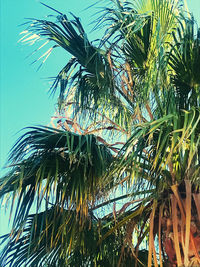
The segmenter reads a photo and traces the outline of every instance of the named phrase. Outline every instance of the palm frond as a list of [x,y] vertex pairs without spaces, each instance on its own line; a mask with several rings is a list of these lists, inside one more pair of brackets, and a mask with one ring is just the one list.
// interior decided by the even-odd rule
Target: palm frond
[[46,199],[46,208],[51,198],[51,194],[54,194],[52,201],[57,204],[74,208],[78,211],[82,210],[83,214],[87,214],[89,203],[91,206],[100,195],[101,190],[103,191],[109,188],[109,183],[102,179],[105,173],[113,159],[110,149],[103,144],[99,144],[95,135],[79,135],[65,131],[44,127],[34,127],[22,136],[13,148],[10,159],[13,165],[13,169],[0,181],[0,197],[10,192],[13,194],[13,202],[17,195],[19,195],[14,224],[24,220],[28,213],[34,201],[37,200],[37,210],[41,206],[42,200]]
[[[179,28],[179,36],[174,36],[174,43],[169,54],[169,64],[172,69],[171,75],[171,79],[176,88],[177,103],[180,109],[185,109],[189,108],[194,105],[197,106],[199,105],[199,101],[198,96],[199,96],[200,80],[200,72],[199,68],[200,60],[200,41],[199,37],[194,35],[195,34],[194,19],[189,19],[185,21],[186,25],[185,30],[182,32]],[[197,32],[199,31],[197,28]]]
[[[182,177],[188,177],[188,171],[190,174],[190,180],[194,182],[196,179],[196,172],[189,171],[192,166],[197,166],[199,163],[199,127],[200,116],[199,109],[192,108],[190,111],[182,111],[179,115],[176,113],[168,115],[152,122],[149,122],[137,125],[133,134],[121,150],[119,159],[115,162],[113,162],[110,173],[111,174],[118,172],[120,176],[125,170],[132,177],[133,181],[130,186],[135,186],[135,183],[140,185],[139,181],[145,179],[146,181],[146,188],[150,182],[150,188],[157,188],[160,192],[171,186],[176,181],[181,181]],[[178,166],[176,160],[178,159],[179,163]]]
[[58,75],[51,88],[54,92],[59,85],[60,89],[60,100],[64,101],[64,94],[69,88],[67,87],[68,81],[76,87],[76,96],[77,104],[80,100],[81,107],[96,105],[102,97],[108,99],[108,97],[113,95],[114,86],[112,76],[112,72],[106,55],[106,51],[94,46],[88,39],[86,34],[80,22],[79,18],[73,15],[73,20],[70,21],[67,16],[63,14],[57,17],[58,23],[55,23],[51,21],[43,20],[34,20],[31,25],[27,30],[29,33],[28,37],[27,37],[21,41],[26,42],[32,39],[33,43],[39,41],[43,38],[52,41],[57,44],[52,47],[61,47],[73,56],[72,60],[66,65]]
[[[123,239],[126,232],[119,234],[116,230],[109,234],[108,238],[109,242],[101,242],[101,246],[98,243],[100,236],[105,234],[112,225],[111,217],[100,221],[95,220],[93,217],[89,217],[84,226],[80,225],[77,215],[74,211],[61,210],[59,207],[55,207],[43,212],[36,214],[29,215],[24,225],[14,230],[11,236],[8,235],[4,237],[4,243],[7,239],[7,244],[6,246],[0,255],[0,259],[3,266],[21,266],[22,264],[26,264],[26,266],[62,266],[73,266],[78,264],[78,266],[84,266],[88,265],[93,266],[99,265],[109,266],[113,264],[116,266],[120,261],[121,266],[126,266],[128,263],[133,264],[135,260],[131,253],[123,243]],[[147,253],[144,249],[138,252],[138,261],[145,263]],[[138,266],[142,266],[139,262]]]

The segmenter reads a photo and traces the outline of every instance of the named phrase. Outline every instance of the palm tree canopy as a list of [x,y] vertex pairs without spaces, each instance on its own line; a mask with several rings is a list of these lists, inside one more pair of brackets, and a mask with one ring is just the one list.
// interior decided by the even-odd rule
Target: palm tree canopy
[[[55,20],[45,20],[37,19],[33,20],[20,41],[35,44],[43,41],[36,50],[44,49],[45,45],[52,44],[41,57],[45,61],[53,50],[60,48],[70,54],[71,58],[55,78],[50,91],[56,93],[59,89],[57,124],[52,120],[53,127],[31,127],[17,142],[10,154],[10,170],[0,181],[0,198],[12,197],[12,205],[11,212],[15,208],[12,234],[1,237],[6,246],[0,255],[0,260],[4,265],[19,266],[24,263],[28,266],[129,266],[162,266],[166,263],[182,266],[200,266],[199,248],[200,244],[200,206],[199,181],[200,129],[200,30],[191,14],[186,12],[182,1],[167,0],[145,0],[129,1],[111,0],[103,9],[95,25],[95,29],[104,29],[103,37],[91,43],[78,17],[72,15],[72,19],[56,10]],[[114,203],[111,210],[110,203]]]

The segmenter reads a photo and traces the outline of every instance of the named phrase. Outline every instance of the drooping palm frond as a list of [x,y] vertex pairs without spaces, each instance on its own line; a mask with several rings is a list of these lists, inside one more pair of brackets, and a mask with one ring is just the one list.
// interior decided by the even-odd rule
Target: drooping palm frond
[[199,100],[200,78],[200,72],[199,68],[200,60],[200,39],[199,30],[197,27],[197,32],[195,33],[195,23],[193,18],[185,21],[186,25],[184,31],[178,30],[178,34],[176,37],[174,34],[174,43],[171,50],[169,54],[169,64],[172,68],[171,75],[171,79],[176,89],[176,98],[177,104],[180,109],[187,109],[193,106],[199,106]]
[[[101,190],[103,191],[109,188],[109,184],[105,182],[102,178],[105,173],[108,169],[110,164],[114,159],[109,149],[104,144],[99,144],[95,136],[91,135],[79,135],[56,129],[44,127],[39,128],[35,127],[23,135],[16,144],[11,153],[10,161],[12,162],[13,168],[5,177],[1,178],[0,185],[0,195],[1,197],[10,192],[13,194],[13,201],[18,194],[19,196],[15,218],[15,222],[23,221],[27,215],[34,201],[37,200],[37,208],[41,206],[42,200],[46,198],[46,207],[50,199],[55,204],[62,206],[67,206],[73,208],[86,214],[88,209],[88,204],[92,205],[98,197]],[[50,198],[53,193],[53,199]]]
[[69,20],[66,15],[62,14],[57,17],[57,23],[45,20],[34,20],[29,28],[25,32],[25,33],[29,32],[28,37],[22,39],[23,42],[29,41],[31,37],[36,42],[43,38],[52,41],[57,45],[52,47],[61,47],[72,55],[73,57],[65,67],[61,70],[52,86],[52,90],[55,90],[59,85],[60,89],[60,99],[64,100],[64,93],[69,89],[67,86],[69,82],[75,86],[76,86],[76,100],[81,103],[81,107],[90,106],[88,107],[96,106],[102,97],[108,100],[108,96],[112,96],[114,88],[114,81],[112,77],[112,71],[106,55],[106,51],[94,46],[89,40],[82,26],[78,17],[73,16],[73,20]]
[[[4,237],[4,243],[8,238],[8,242],[1,254],[1,262],[5,267],[8,263],[11,266],[20,266],[24,264],[32,266],[43,266],[44,262],[54,264],[57,266],[62,262],[65,263],[65,261],[62,257],[58,257],[59,253],[61,254],[61,248],[62,242],[61,242],[64,231],[59,231],[63,228],[64,218],[66,221],[68,216],[64,217],[64,212],[62,215],[59,211],[59,208],[51,209],[41,213],[33,215],[29,215],[26,219],[25,225],[21,224],[19,227],[15,228],[11,236],[8,235]],[[73,222],[74,219],[72,215],[70,222]],[[54,224],[51,223],[54,218]]]
[[[103,240],[100,245],[98,242],[100,238],[112,228],[113,223],[112,216],[101,220],[96,220],[94,216],[89,216],[83,227],[82,227],[77,219],[77,215],[75,211],[62,210],[56,206],[46,211],[36,214],[29,215],[25,224],[20,227],[15,229],[10,237],[7,235],[3,237],[5,243],[7,239],[7,244],[0,255],[0,259],[3,266],[20,266],[25,263],[28,266],[95,266],[99,265],[110,266],[117,266],[118,263],[122,266],[130,265],[135,263],[135,259],[123,239],[131,237],[127,236],[126,227],[122,226],[122,231],[117,234],[112,229],[112,232],[108,237],[109,242]],[[147,260],[147,251],[143,250],[138,252],[139,266],[142,266],[140,262]]]

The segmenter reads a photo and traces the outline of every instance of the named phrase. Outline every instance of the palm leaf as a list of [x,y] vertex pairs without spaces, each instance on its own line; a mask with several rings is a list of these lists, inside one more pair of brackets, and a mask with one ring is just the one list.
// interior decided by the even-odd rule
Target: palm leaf
[[10,159],[13,165],[13,169],[0,181],[0,197],[10,192],[13,193],[13,201],[18,194],[19,196],[15,218],[15,223],[22,221],[27,215],[34,201],[37,200],[37,208],[41,206],[42,200],[46,198],[46,204],[47,208],[51,193],[55,194],[53,202],[62,206],[67,205],[72,208],[75,206],[78,212],[81,209],[84,214],[87,213],[89,203],[92,204],[98,197],[99,191],[109,187],[102,177],[109,166],[113,159],[111,152],[105,145],[99,144],[95,136],[91,135],[79,135],[68,132],[45,127],[38,128],[33,127],[19,139],[12,151]]
[[[91,104],[96,105],[98,100],[113,94],[114,87],[113,86],[112,72],[106,56],[106,52],[96,47],[90,43],[78,17],[73,16],[74,19],[70,21],[67,16],[62,14],[56,18],[60,26],[54,22],[43,20],[34,20],[26,32],[29,31],[29,35],[23,42],[29,41],[32,35],[34,40],[34,36],[39,36],[40,38],[44,38],[54,42],[57,46],[61,47],[72,55],[73,59],[66,65],[58,75],[52,87],[52,91],[56,89],[59,84],[60,88],[60,100],[64,100],[64,93],[67,89],[68,81],[70,78],[72,84],[76,85],[77,89],[76,99],[80,101],[82,107],[86,105],[91,106]],[[73,75],[70,73],[72,68],[75,73]],[[34,41],[40,41],[37,37]]]
[[200,79],[199,80],[200,74],[199,70],[200,58],[200,40],[198,36],[196,38],[194,35],[194,19],[189,20],[189,18],[185,23],[187,24],[183,33],[179,30],[180,34],[179,38],[176,36],[174,36],[174,43],[169,54],[169,64],[173,71],[171,74],[171,79],[176,88],[177,99],[177,103],[181,109],[187,109],[191,105],[196,105],[199,93]]
[[[102,242],[100,247],[98,243],[100,235],[106,232],[112,224],[111,218],[101,220],[101,224],[92,217],[89,217],[84,226],[80,226],[76,213],[73,211],[60,210],[57,206],[44,212],[37,214],[30,215],[27,217],[25,225],[23,227],[16,228],[11,236],[7,236],[8,242],[1,254],[0,259],[4,266],[19,266],[23,264],[27,266],[44,266],[44,264],[48,266],[71,266],[75,264],[79,266],[85,266],[89,263],[91,267],[97,264],[111,266],[113,263],[116,267],[120,258],[121,267],[136,262],[125,246],[122,254],[123,240],[123,234],[117,234],[113,232],[108,238],[109,242]],[[139,258],[145,263],[147,252],[144,250],[139,252]],[[115,239],[115,244],[113,247],[113,242]],[[102,225],[102,230],[99,226]],[[138,266],[143,266],[139,264]]]

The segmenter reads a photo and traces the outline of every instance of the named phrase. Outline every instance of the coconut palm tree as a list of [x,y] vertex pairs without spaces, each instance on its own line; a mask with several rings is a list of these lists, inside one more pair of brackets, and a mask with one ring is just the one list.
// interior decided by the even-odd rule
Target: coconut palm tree
[[12,198],[11,212],[15,209],[12,232],[2,237],[5,246],[0,257],[3,266],[78,266],[200,266],[200,170],[199,166],[200,146],[200,32],[193,17],[186,11],[182,2],[173,0],[141,0],[129,1],[111,0],[100,14],[95,27],[105,31],[101,39],[90,42],[78,18],[73,15],[71,21],[67,16],[52,8],[56,15],[52,20],[33,20],[20,41],[33,44],[43,41],[36,50],[44,49],[45,45],[52,44],[42,56],[44,62],[53,50],[60,48],[70,53],[72,57],[59,73],[52,84],[51,91],[55,94],[59,89],[58,110],[51,122],[51,127],[31,127],[17,142],[10,154],[10,170],[0,181],[0,198]]

